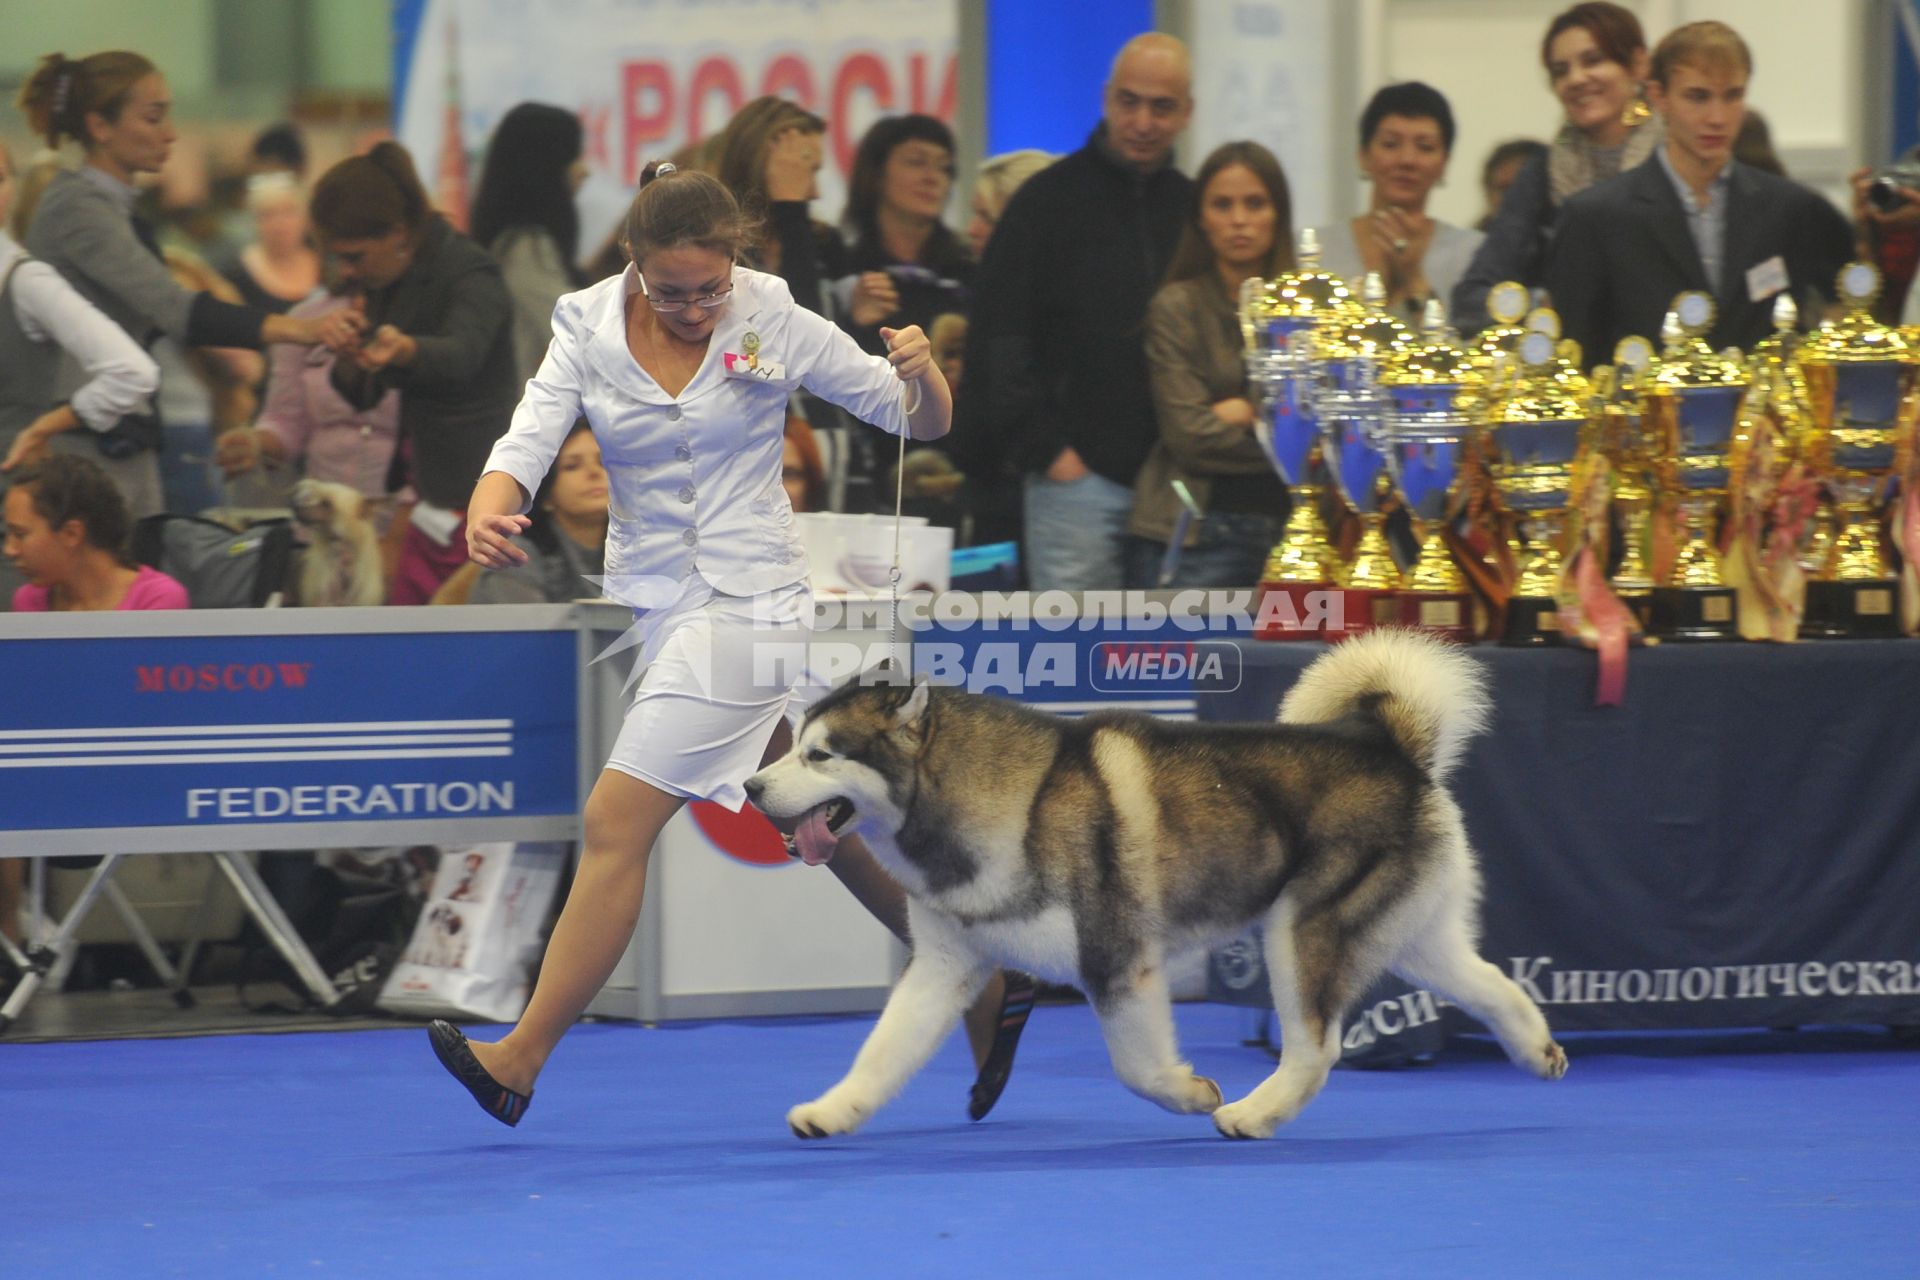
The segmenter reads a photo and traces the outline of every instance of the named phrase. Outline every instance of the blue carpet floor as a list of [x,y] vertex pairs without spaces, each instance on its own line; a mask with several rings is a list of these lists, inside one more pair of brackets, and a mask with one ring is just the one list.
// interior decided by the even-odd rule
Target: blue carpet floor
[[[582,1025],[552,1062],[524,1125],[510,1132],[484,1117],[433,1062],[423,1030],[0,1046],[0,1277],[539,1276],[791,1277],[1216,1276],[1237,1273],[1330,1276],[1920,1276],[1920,1055],[1864,1033],[1631,1039],[1575,1036],[1568,1079],[1544,1085],[1473,1045],[1421,1070],[1337,1073],[1317,1102],[1270,1143],[1227,1143],[1203,1119],[1166,1116],[1112,1081],[1090,1012],[1077,1006],[1037,1011],[1006,1097],[986,1123],[969,1125],[962,1110],[971,1067],[957,1038],[897,1102],[854,1137],[804,1145],[786,1134],[783,1112],[839,1077],[867,1026],[861,1018],[676,1026]],[[1179,1009],[1184,1044],[1198,1067],[1237,1097],[1268,1069],[1262,1054],[1239,1045],[1245,1014],[1200,1004]]]

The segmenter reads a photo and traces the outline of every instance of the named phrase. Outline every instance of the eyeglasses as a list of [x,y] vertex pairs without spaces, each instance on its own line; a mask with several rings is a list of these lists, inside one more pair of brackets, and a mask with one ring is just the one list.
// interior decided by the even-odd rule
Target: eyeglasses
[[648,290],[643,276],[636,272],[642,293],[654,311],[663,314],[671,314],[683,311],[688,305],[697,305],[704,310],[712,311],[723,305],[735,288],[731,280],[725,287],[708,294],[682,299],[657,299]]

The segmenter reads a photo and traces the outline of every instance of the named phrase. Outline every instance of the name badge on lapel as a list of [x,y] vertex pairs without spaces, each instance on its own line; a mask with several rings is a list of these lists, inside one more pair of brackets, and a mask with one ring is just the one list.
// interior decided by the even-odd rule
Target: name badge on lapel
[[758,334],[750,330],[744,336],[742,341],[743,353],[723,352],[723,365],[726,376],[772,382],[781,379],[785,373],[783,367],[776,363],[760,360],[760,340]]
[[773,382],[784,378],[784,367],[778,363],[762,360],[756,360],[744,354],[727,352],[722,354],[725,376],[747,380]]
[[1790,283],[1783,257],[1776,255],[1747,270],[1746,277],[1750,301],[1760,302],[1787,289]]

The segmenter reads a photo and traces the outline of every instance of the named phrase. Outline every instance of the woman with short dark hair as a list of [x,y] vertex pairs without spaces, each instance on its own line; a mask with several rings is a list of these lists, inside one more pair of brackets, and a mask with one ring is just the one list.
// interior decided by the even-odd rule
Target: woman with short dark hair
[[839,285],[847,300],[839,321],[865,350],[878,353],[886,349],[878,327],[912,324],[929,331],[936,316],[947,313],[966,314],[974,262],[962,240],[942,219],[954,179],[955,142],[950,128],[932,116],[917,114],[881,118],[864,135],[854,157],[843,224],[851,239],[847,267],[851,275]]
[[1418,322],[1429,299],[1447,300],[1481,242],[1481,233],[1431,218],[1426,210],[1432,191],[1444,178],[1456,131],[1449,103],[1438,90],[1418,81],[1385,86],[1373,96],[1360,119],[1359,165],[1370,186],[1369,208],[1343,227],[1323,232],[1321,269],[1354,281],[1377,272],[1385,282],[1387,307],[1404,319]]

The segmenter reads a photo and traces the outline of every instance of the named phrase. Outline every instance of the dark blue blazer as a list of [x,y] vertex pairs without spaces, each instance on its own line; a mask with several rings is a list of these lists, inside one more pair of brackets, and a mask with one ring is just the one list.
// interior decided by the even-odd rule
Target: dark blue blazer
[[1580,342],[1586,366],[1610,362],[1618,339],[1638,334],[1658,343],[1660,327],[1676,293],[1700,289],[1714,295],[1719,317],[1707,340],[1713,348],[1748,347],[1770,333],[1774,296],[1751,297],[1748,270],[1779,257],[1805,327],[1819,319],[1819,307],[1834,297],[1836,276],[1854,253],[1850,224],[1826,198],[1796,183],[1732,161],[1721,279],[1709,281],[1692,237],[1680,198],[1656,154],[1642,165],[1572,197],[1562,206],[1543,281],[1561,318],[1564,335]]

